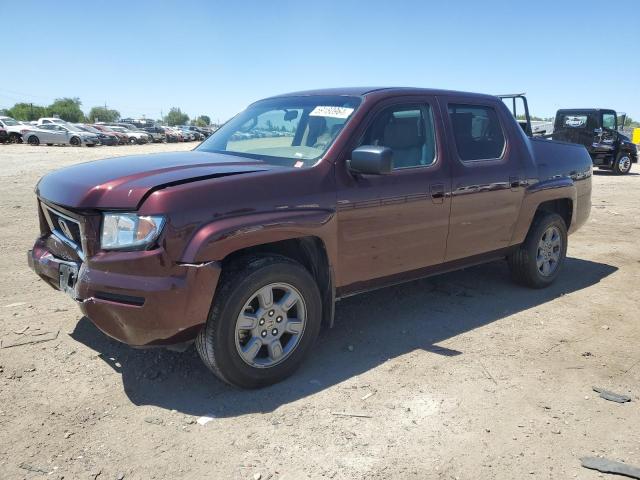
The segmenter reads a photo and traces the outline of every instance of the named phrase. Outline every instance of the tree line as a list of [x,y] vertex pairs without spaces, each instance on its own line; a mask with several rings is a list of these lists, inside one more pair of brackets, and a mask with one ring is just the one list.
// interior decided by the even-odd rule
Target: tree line
[[[42,117],[58,117],[68,122],[75,123],[116,122],[121,119],[120,113],[114,109],[110,109],[105,106],[93,106],[87,115],[81,109],[82,103],[78,97],[70,98],[57,98],[50,106],[35,105],[31,103],[21,102],[8,109],[0,110],[0,113],[21,121],[35,121]],[[178,107],[172,107],[161,121],[169,126],[191,124],[202,127],[208,126],[212,123],[208,115],[201,115],[196,118],[192,119]]]

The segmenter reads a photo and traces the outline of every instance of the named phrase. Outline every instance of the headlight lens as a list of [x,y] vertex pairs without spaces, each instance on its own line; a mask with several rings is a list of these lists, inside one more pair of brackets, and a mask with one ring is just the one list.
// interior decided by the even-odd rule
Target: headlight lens
[[101,247],[104,249],[118,249],[140,247],[148,245],[157,239],[165,223],[165,218],[162,216],[139,216],[134,213],[104,213],[103,217],[101,237]]

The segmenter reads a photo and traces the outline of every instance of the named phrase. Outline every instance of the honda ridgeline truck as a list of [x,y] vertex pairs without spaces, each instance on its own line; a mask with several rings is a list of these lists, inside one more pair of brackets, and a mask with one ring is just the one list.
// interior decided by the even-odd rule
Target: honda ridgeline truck
[[46,283],[70,295],[89,319],[107,335],[133,346],[179,345],[194,341],[204,363],[222,380],[241,387],[252,388],[273,384],[289,376],[311,351],[322,324],[333,325],[335,300],[360,292],[499,259],[506,259],[516,282],[536,289],[550,285],[560,274],[567,248],[567,236],[586,223],[591,207],[592,160],[583,146],[527,137],[500,98],[487,95],[415,88],[347,88],[294,93],[256,101],[192,151],[114,158],[75,165],[43,176],[36,188],[41,232],[28,254],[29,265]]

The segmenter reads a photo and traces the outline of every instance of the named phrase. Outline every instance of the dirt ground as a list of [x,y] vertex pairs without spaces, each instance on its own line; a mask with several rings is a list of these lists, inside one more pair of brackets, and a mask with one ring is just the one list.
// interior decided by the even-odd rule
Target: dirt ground
[[[503,261],[339,301],[335,327],[322,333],[315,352],[292,379],[261,391],[238,391],[218,382],[203,366],[194,351],[135,350],[109,339],[83,317],[71,299],[47,286],[27,268],[26,255],[38,231],[34,187],[41,174],[65,165],[108,156],[194,148],[189,144],[94,148],[0,146],[0,250],[0,442],[0,479],[91,479],[401,479],[594,479],[602,475],[580,467],[580,456],[604,456],[640,466],[640,296],[635,292],[640,280],[640,167],[624,178],[595,172],[591,221],[571,238],[565,270],[553,287],[538,292],[512,285]],[[597,397],[593,385],[631,396],[632,403],[618,404]],[[196,422],[202,415],[214,418],[203,426]]]

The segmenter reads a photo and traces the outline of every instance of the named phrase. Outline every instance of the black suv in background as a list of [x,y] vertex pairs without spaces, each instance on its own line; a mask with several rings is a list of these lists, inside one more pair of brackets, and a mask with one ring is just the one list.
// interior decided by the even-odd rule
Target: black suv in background
[[557,111],[554,124],[554,130],[551,137],[555,140],[581,144],[586,147],[592,159],[593,165],[602,169],[612,170],[617,174],[625,174],[629,173],[632,163],[638,163],[638,151],[636,145],[631,142],[630,138],[620,132],[624,125],[626,118],[626,114],[617,114],[615,110],[605,109],[562,109]]

